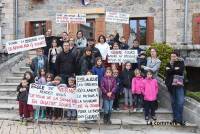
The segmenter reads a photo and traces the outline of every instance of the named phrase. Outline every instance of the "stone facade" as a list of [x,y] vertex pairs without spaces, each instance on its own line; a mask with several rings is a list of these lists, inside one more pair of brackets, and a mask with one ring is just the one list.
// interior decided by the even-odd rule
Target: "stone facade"
[[[158,42],[163,41],[162,36],[163,33],[162,28],[162,0],[101,0],[91,0],[90,4],[84,7],[79,0],[57,0],[59,1],[51,0],[18,0],[19,9],[18,18],[19,22],[18,29],[19,38],[24,38],[24,34],[25,21],[31,21],[52,20],[52,29],[54,34],[56,35],[60,33],[64,30],[66,30],[66,24],[55,24],[55,17],[56,13],[61,13],[66,12],[67,9],[72,8],[81,8],[85,7],[87,8],[102,7],[108,10],[123,12],[129,13],[131,17],[143,17],[154,16],[154,40]],[[179,43],[183,42],[184,22],[184,0],[166,0],[166,41],[170,43]],[[15,0],[1,0],[1,4],[3,5],[1,19],[2,32],[3,44],[8,40],[15,39]],[[190,44],[192,41],[192,14],[200,12],[199,5],[200,7],[200,2],[195,0],[191,0],[189,2],[188,29],[187,40]],[[111,33],[116,29],[122,35],[123,33],[122,24],[116,24],[106,23],[106,33]]]

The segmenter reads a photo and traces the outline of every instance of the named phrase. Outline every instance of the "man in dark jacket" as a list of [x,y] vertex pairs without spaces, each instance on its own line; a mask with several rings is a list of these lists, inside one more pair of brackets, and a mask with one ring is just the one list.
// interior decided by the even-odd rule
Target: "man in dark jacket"
[[37,76],[40,69],[44,69],[47,70],[48,63],[48,59],[44,54],[44,50],[42,48],[38,48],[36,51],[37,53],[37,57],[36,57],[31,60],[30,67],[33,72],[34,76]]
[[48,56],[49,49],[51,48],[52,41],[54,37],[53,35],[52,37],[52,33],[51,29],[48,29],[46,32],[45,38],[46,44],[48,46],[44,47],[44,55],[47,56]]
[[62,83],[66,83],[68,78],[68,77],[73,76],[74,76],[75,72],[76,63],[76,59],[75,57],[70,50],[70,46],[69,42],[64,42],[63,45],[63,52],[58,55],[56,59],[56,65],[57,75],[60,75],[62,78]]
[[[171,104],[173,112],[173,122],[178,123],[181,125],[185,125],[185,123],[183,121],[183,117],[184,99],[184,92],[183,83],[184,67],[184,63],[183,59],[178,58],[178,53],[174,52],[172,53],[171,54],[171,59],[169,63],[167,64],[166,69],[166,78],[165,83],[167,87],[171,97]],[[176,84],[175,80],[176,77],[180,77],[179,82]]]
[[[137,50],[138,55],[140,55],[142,51],[145,51],[139,47],[139,43],[138,40],[135,39],[133,42],[133,48],[132,46],[131,50]],[[138,69],[138,63],[134,63],[132,64],[132,68],[134,71],[137,67]]]

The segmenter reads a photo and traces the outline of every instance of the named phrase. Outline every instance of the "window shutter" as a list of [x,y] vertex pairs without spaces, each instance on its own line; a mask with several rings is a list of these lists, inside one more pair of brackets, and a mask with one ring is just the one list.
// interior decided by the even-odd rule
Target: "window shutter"
[[26,21],[25,24],[25,37],[31,37],[33,33],[33,29],[32,25],[30,21]]
[[68,32],[70,37],[76,38],[76,34],[80,27],[80,24],[69,23],[68,26]]
[[101,35],[105,35],[106,24],[105,23],[105,18],[103,17],[98,17],[100,18],[96,18],[95,21],[95,40],[97,41],[99,36]]
[[46,20],[46,31],[49,29],[53,30],[52,29],[52,22],[48,20],[47,22]]
[[195,14],[193,15],[192,24],[192,43],[195,44],[200,44],[200,21],[199,17],[200,19],[200,14]]
[[125,37],[126,41],[128,41],[130,34],[130,24],[123,24],[123,36]]
[[154,41],[154,17],[147,17],[147,36],[146,41],[147,39],[147,45],[151,45]]

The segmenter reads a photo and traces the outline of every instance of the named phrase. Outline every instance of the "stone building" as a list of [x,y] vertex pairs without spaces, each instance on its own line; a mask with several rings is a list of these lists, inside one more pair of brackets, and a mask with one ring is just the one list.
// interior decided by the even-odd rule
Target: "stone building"
[[[200,0],[90,0],[89,5],[83,5],[81,0],[0,0],[0,8],[1,44],[5,44],[7,40],[12,40],[18,38],[22,38],[40,34],[44,34],[47,29],[52,29],[53,35],[59,36],[60,33],[64,31],[69,31],[74,37],[78,30],[90,29],[90,34],[86,35],[97,39],[100,34],[108,35],[109,34],[116,30],[128,40],[130,33],[135,34],[140,41],[141,45],[150,45],[153,41],[158,42],[167,42],[172,44],[176,49],[180,49],[185,59],[186,57],[186,65],[194,67],[200,67],[200,60],[199,55],[200,46],[195,44],[200,44]],[[86,13],[87,17],[87,26],[79,24],[56,24],[56,13]],[[121,12],[130,14],[130,24],[125,24],[111,23],[105,22],[105,12],[107,11]]]

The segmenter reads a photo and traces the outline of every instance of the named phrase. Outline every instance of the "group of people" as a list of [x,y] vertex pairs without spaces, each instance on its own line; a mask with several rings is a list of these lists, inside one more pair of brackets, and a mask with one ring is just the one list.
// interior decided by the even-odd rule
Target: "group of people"
[[[111,124],[111,119],[112,109],[117,110],[121,109],[128,110],[141,110],[144,108],[145,121],[151,119],[156,120],[155,111],[157,108],[157,98],[159,86],[158,87],[157,76],[161,63],[161,62],[157,56],[157,51],[155,48],[151,48],[151,56],[147,58],[145,51],[140,48],[138,40],[134,40],[131,47],[128,46],[124,37],[120,37],[116,31],[114,35],[110,35],[106,38],[104,35],[100,35],[97,42],[93,39],[86,39],[82,31],[78,31],[75,39],[71,37],[65,32],[62,33],[62,37],[55,37],[51,36],[51,30],[47,30],[46,35],[46,42],[47,46],[44,48],[39,48],[36,50],[37,56],[30,61],[29,64],[32,72],[25,72],[23,79],[17,88],[18,94],[17,100],[19,101],[19,112],[22,122],[26,122],[29,117],[36,119],[40,118],[57,119],[61,120],[65,116],[68,120],[76,119],[77,113],[75,109],[69,109],[66,111],[60,108],[56,108],[33,106],[27,104],[29,85],[32,83],[36,83],[44,85],[59,86],[64,86],[72,88],[76,88],[76,83],[75,79],[76,75],[97,75],[98,79],[100,104],[100,110],[103,110],[103,120],[105,124]],[[178,56],[175,52],[171,54],[171,60],[166,68],[167,76],[166,84],[169,89],[172,99],[173,110],[176,111],[173,117],[174,122],[182,123],[181,106],[178,102],[178,109],[177,107],[177,96],[173,94],[180,94],[180,90],[175,91],[177,87],[172,85],[173,77],[174,74],[182,74],[183,72],[184,64],[179,64]],[[118,50],[123,49],[137,50],[138,54],[137,63],[127,62],[123,64],[119,63],[112,64],[107,62],[107,57],[109,50]],[[124,106],[120,107],[119,99],[124,99]]]

